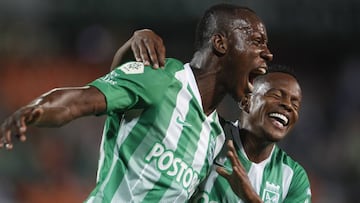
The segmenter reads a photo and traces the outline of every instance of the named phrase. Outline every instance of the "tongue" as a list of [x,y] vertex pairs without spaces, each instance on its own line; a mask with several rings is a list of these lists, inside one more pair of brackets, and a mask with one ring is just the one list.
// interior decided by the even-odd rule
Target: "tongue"
[[274,118],[272,123],[274,123],[272,124],[279,128],[284,128],[283,124],[277,120],[275,119]]

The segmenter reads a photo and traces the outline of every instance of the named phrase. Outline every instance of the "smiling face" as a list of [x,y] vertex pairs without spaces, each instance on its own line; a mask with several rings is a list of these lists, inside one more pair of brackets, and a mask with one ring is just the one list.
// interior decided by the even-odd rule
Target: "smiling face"
[[302,95],[300,87],[296,79],[291,74],[280,72],[271,72],[255,81],[253,94],[249,98],[248,106],[242,107],[248,111],[248,113],[243,113],[241,120],[241,127],[246,129],[259,138],[263,138],[268,141],[275,142],[282,140],[294,126],[298,120],[300,104],[301,104]]
[[267,67],[267,62],[271,61],[273,57],[267,46],[268,39],[265,27],[261,20],[252,12],[244,11],[240,14],[241,18],[233,21],[233,28],[227,37],[229,49],[228,54],[226,59],[227,81],[230,93],[236,101],[240,101],[243,96],[247,93],[252,92],[254,78],[258,76],[266,73]]

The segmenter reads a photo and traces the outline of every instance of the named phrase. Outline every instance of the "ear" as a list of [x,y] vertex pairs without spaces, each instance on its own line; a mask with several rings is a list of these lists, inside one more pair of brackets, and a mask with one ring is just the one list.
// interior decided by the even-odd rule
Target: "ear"
[[251,97],[250,99],[251,95],[250,94],[246,94],[242,99],[239,104],[241,109],[246,112],[249,113],[250,105],[250,101]]
[[214,51],[218,54],[224,55],[227,51],[228,47],[227,44],[227,40],[224,35],[220,34],[221,33],[217,33],[212,36],[212,44]]

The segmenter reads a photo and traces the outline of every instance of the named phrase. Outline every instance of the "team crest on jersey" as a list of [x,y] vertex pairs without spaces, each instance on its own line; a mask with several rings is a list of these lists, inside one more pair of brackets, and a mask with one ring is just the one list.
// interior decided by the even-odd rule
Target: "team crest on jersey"
[[129,62],[119,67],[119,69],[123,71],[126,74],[140,74],[144,73],[144,64],[140,62]]
[[266,185],[264,190],[263,193],[263,198],[264,203],[278,203],[280,199],[280,186],[278,185],[273,184],[266,181]]

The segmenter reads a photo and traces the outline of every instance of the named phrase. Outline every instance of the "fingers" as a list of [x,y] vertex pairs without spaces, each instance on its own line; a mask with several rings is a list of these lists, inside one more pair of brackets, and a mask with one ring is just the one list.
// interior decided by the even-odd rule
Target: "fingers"
[[228,156],[231,162],[233,167],[241,167],[239,168],[243,169],[243,167],[238,156],[232,140],[228,140],[227,142],[228,150],[229,148],[228,155]]
[[138,43],[140,42],[135,41],[131,44],[131,48],[133,52],[135,59],[137,62],[143,62],[140,52],[140,49],[141,45],[140,48]]
[[25,122],[25,117],[22,117],[17,123],[18,131],[17,137],[18,135],[18,137],[21,142],[25,142],[26,141],[26,137],[25,133],[27,129]]
[[26,140],[27,122],[31,122],[33,120],[34,116],[34,115],[38,115],[41,111],[31,108],[25,108],[16,112],[1,124],[0,133],[0,148],[4,148],[8,150],[9,150],[13,149],[12,136],[13,136],[17,137],[20,141],[24,142]]
[[[153,66],[153,68],[159,68],[159,62],[158,60],[156,48],[157,48],[153,40],[144,39],[143,42],[145,46],[146,50],[145,51],[146,53],[144,54],[148,55],[146,58],[149,59],[148,56],[150,57],[150,60]],[[144,63],[146,66],[145,61],[145,60],[144,59]],[[150,64],[149,60],[148,63]],[[145,58],[145,55],[144,57]]]
[[161,39],[161,44],[157,44],[156,47],[156,53],[158,57],[159,66],[162,67],[166,66],[165,65],[165,56],[166,50],[164,45],[163,44],[162,40]]
[[13,147],[13,145],[11,141],[11,131],[9,130],[4,131],[6,132],[2,132],[3,134],[0,140],[0,148],[4,148],[8,150],[11,150]]
[[161,38],[155,33],[151,30],[147,29],[146,29],[135,31],[132,40],[131,47],[135,57],[136,61],[143,62],[145,66],[146,65],[151,65],[156,69],[160,67],[164,67],[165,63],[165,47]]
[[228,172],[224,167],[218,166],[216,169],[217,173],[218,173],[223,177],[227,179],[229,179],[231,175],[229,172],[228,174]]

